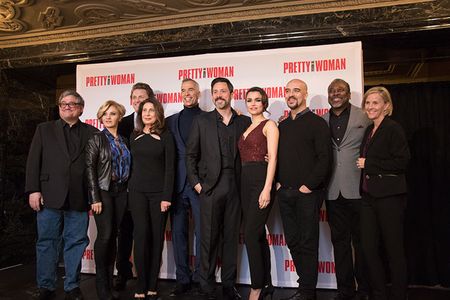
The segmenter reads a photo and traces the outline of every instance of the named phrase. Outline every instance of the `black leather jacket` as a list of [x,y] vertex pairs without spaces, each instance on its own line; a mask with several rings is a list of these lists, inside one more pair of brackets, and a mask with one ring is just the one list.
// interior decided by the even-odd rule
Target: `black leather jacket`
[[107,138],[105,134],[101,132],[96,132],[88,141],[85,148],[86,154],[86,167],[87,181],[89,196],[89,204],[101,202],[100,190],[108,191],[110,185],[112,174],[111,149]]

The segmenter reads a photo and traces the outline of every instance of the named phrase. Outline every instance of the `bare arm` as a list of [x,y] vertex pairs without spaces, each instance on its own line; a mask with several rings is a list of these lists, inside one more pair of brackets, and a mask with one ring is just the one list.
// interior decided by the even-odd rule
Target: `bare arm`
[[270,202],[270,194],[272,187],[274,179],[276,169],[279,132],[275,122],[269,120],[266,124],[263,129],[263,133],[267,138],[268,157],[268,161],[266,177],[265,184],[263,190],[260,195],[259,200],[259,206],[261,209],[266,207]]

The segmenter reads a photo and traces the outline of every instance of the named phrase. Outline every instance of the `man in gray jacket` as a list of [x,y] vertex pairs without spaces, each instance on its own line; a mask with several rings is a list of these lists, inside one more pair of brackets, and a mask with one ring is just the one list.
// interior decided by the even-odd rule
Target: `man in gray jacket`
[[[364,264],[360,245],[359,230],[359,219],[361,202],[361,196],[359,190],[361,172],[356,165],[356,161],[359,156],[359,150],[366,128],[371,123],[363,111],[349,102],[351,95],[349,83],[341,79],[334,79],[328,87],[328,101],[331,106],[330,112],[323,116],[329,125],[332,138],[333,158],[333,167],[326,197],[326,204],[334,252],[338,293],[335,299],[341,300],[354,299],[356,293],[360,299],[366,299],[368,292],[368,284],[365,278]],[[355,261],[353,265],[352,243],[355,251]],[[355,276],[358,284],[358,292],[356,292]]]

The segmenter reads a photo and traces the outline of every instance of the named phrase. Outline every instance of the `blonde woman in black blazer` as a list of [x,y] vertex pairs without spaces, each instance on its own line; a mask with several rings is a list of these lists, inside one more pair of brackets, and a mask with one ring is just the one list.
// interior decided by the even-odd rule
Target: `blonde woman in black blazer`
[[[404,250],[404,215],[406,204],[406,196],[407,188],[405,174],[410,155],[406,138],[403,130],[399,124],[389,118],[393,109],[391,97],[388,91],[382,87],[375,87],[368,90],[363,97],[363,108],[373,123],[367,129],[360,150],[361,157],[357,161],[357,167],[362,169],[361,189],[362,193],[361,222],[361,243],[368,267],[369,273],[369,281],[372,291],[372,300],[387,299],[406,299],[407,287],[407,277],[406,262]],[[392,286],[388,297],[386,289],[385,271],[379,253],[380,243],[382,243],[387,255]]]

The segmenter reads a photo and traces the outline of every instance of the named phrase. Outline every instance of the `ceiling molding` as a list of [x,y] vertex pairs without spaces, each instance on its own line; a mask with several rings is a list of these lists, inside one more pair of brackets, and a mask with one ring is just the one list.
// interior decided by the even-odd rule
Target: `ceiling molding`
[[[449,1],[389,0],[343,0],[339,1],[319,0],[288,1],[234,0],[194,0],[174,1],[123,0],[95,1],[74,1],[54,0],[52,6],[47,6],[48,1],[16,0],[2,0],[0,7],[0,48],[19,47],[111,36],[205,25],[283,17],[307,15],[332,12],[337,14],[341,13],[341,18],[345,18],[349,11],[400,5],[435,2],[431,13],[435,15],[438,10],[442,11],[443,7],[440,3]],[[344,36],[346,31],[341,31]]]

